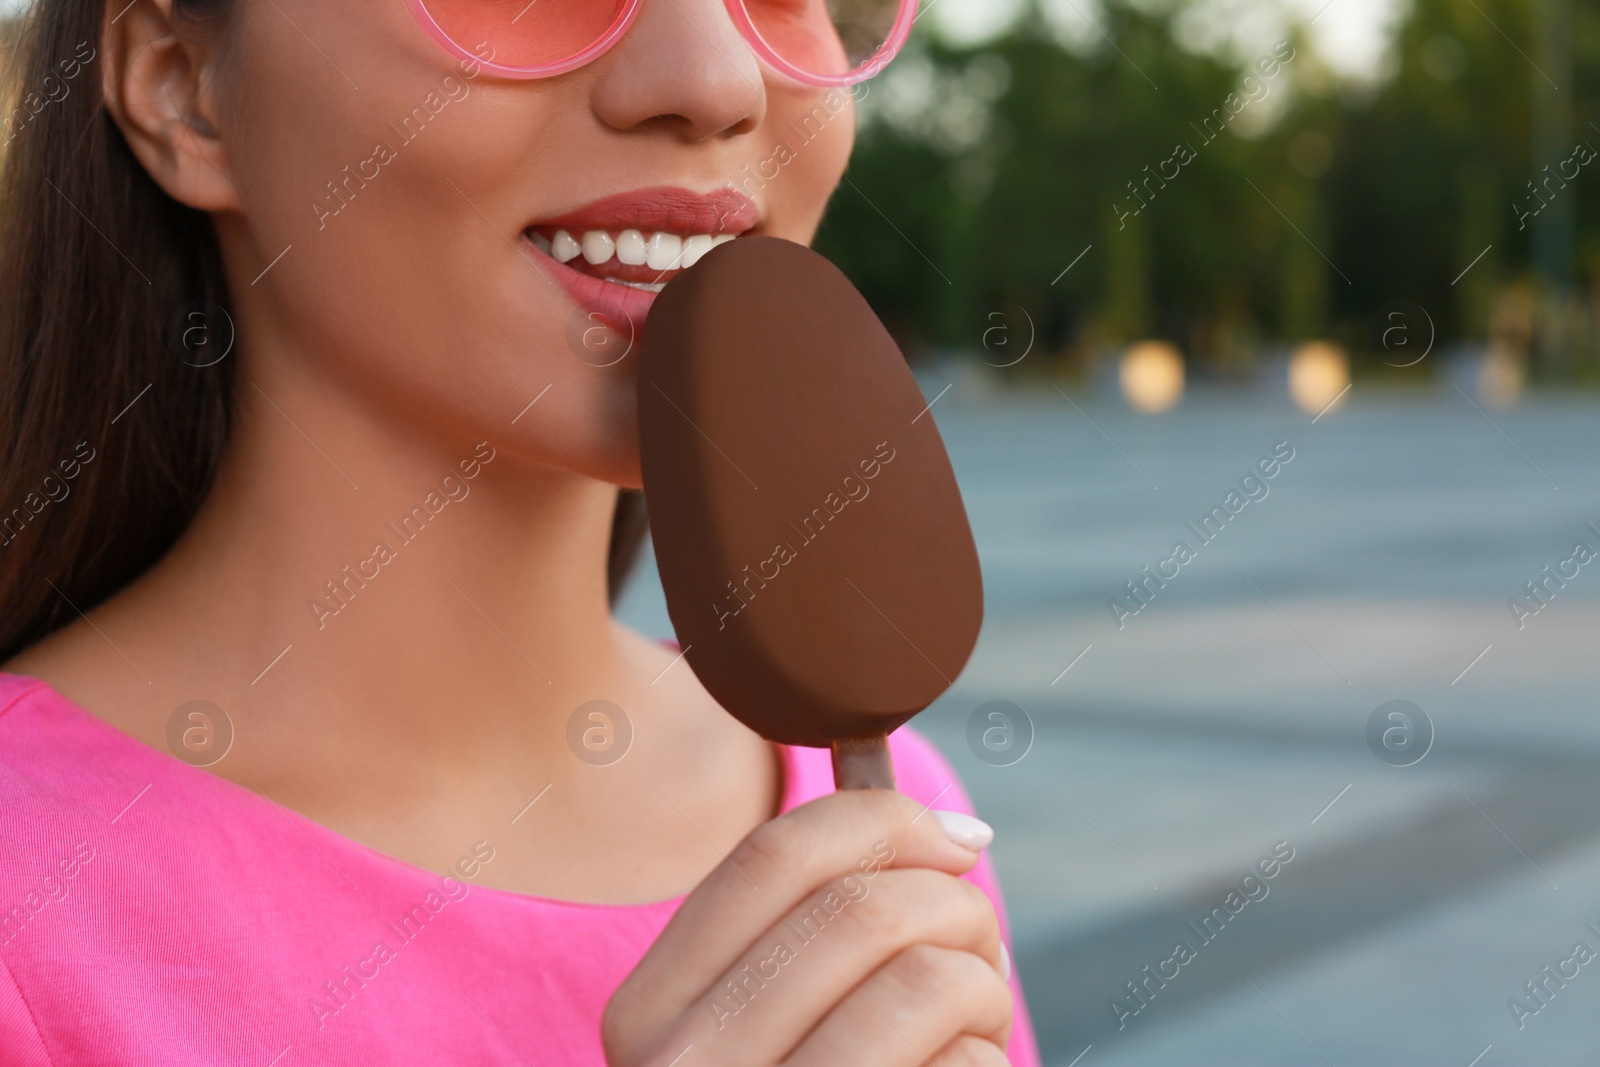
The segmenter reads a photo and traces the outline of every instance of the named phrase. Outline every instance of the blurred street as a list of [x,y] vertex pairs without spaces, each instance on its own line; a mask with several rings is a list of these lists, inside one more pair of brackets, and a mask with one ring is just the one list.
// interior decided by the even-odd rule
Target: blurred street
[[[1343,403],[1316,420],[1271,397],[1193,391],[1167,416],[1135,416],[1118,400],[1040,393],[988,393],[959,384],[934,407],[963,488],[985,568],[987,619],[977,652],[953,690],[915,723],[946,751],[998,836],[992,850],[1008,895],[1018,959],[1047,1063],[1060,1067],[1144,1064],[1593,1065],[1600,965],[1554,980],[1580,940],[1599,952],[1600,827],[1600,718],[1593,714],[1600,663],[1600,564],[1583,567],[1519,625],[1507,602],[1570,556],[1578,540],[1599,551],[1600,415],[1593,398],[1533,395],[1512,410],[1477,409],[1449,385],[1400,396],[1356,385]],[[990,766],[968,742],[968,718],[997,698],[1019,704],[1033,724],[1032,749],[1012,766]],[[1413,701],[1431,722],[1432,746],[1409,767],[1367,740],[1368,719],[1389,700]],[[1281,441],[1294,455],[1208,544],[1189,530]],[[1194,930],[1280,841],[1294,856],[1209,943]],[[1196,554],[1120,629],[1108,603],[1182,541]],[[622,615],[651,633],[670,633],[652,570],[631,589]],[[1185,938],[1196,956],[1142,1004],[1126,988],[1168,958]],[[1542,1001],[1523,987],[1544,980]]]

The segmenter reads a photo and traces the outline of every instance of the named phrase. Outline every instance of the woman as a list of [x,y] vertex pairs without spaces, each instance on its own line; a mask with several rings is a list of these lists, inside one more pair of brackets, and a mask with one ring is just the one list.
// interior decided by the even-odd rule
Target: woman
[[[6,1065],[105,1063],[993,1064],[1038,1062],[1005,947],[985,827],[928,743],[902,730],[892,748],[904,792],[831,793],[826,752],[769,745],[718,708],[674,653],[612,621],[610,605],[642,537],[638,447],[628,342],[658,286],[717,241],[756,233],[809,241],[845,165],[854,133],[849,86],[888,55],[832,36],[821,7],[683,0],[508,3],[485,0],[36,0],[18,63],[20,104],[7,123],[0,498],[0,841],[0,1045]],[[914,5],[888,6],[903,29]]]

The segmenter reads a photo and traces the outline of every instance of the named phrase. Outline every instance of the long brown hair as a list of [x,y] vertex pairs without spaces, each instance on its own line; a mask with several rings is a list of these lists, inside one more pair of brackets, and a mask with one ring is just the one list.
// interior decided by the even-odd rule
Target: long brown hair
[[[0,469],[0,662],[109,598],[157,562],[189,524],[210,488],[230,429],[235,383],[232,358],[217,359],[230,334],[233,310],[211,218],[172,199],[147,175],[103,105],[99,53],[106,0],[38,0],[4,35],[12,43],[6,114],[0,116],[0,294]],[[643,499],[637,492],[622,491],[613,521],[608,562],[610,596],[614,603],[637,557],[645,529]],[[174,0],[174,13],[199,27],[222,30],[234,0]]]

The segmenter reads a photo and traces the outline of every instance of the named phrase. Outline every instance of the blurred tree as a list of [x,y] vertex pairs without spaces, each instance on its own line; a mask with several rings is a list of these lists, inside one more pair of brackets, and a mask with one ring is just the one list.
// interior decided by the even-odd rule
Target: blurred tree
[[[990,312],[1020,305],[1045,326],[1047,344],[1124,341],[1152,332],[1186,344],[1193,335],[1228,336],[1253,272],[1270,277],[1270,267],[1252,263],[1251,241],[1241,239],[1239,221],[1267,209],[1237,174],[1251,146],[1227,131],[1208,142],[1200,123],[1234,88],[1238,75],[1225,62],[1172,48],[1167,16],[1113,5],[1100,25],[1117,44],[1082,56],[1063,49],[1037,17],[989,48],[967,52],[924,41],[877,80],[845,188],[836,198],[818,241],[916,346],[975,347]],[[1004,73],[1005,89],[990,102],[981,140],[964,143],[941,130],[940,113],[967,107],[969,72],[979,62]],[[973,163],[982,183],[958,180],[963,167]]]
[[[1600,4],[1573,6],[1563,78],[1571,129],[1536,146],[1533,116],[1555,90],[1537,65],[1540,0],[1415,0],[1396,34],[1388,76],[1375,85],[1353,85],[1331,76],[1298,37],[1292,59],[1268,79],[1248,61],[1187,50],[1175,41],[1173,12],[1157,3],[1106,0],[1095,20],[1105,39],[1091,48],[1065,46],[1035,9],[1001,40],[966,49],[919,37],[898,62],[870,85],[856,154],[817,243],[852,275],[912,353],[939,348],[977,351],[991,313],[1021,307],[1041,326],[1041,344],[1074,358],[1144,335],[1173,339],[1199,370],[1227,374],[1245,367],[1261,338],[1291,342],[1327,332],[1370,348],[1383,310],[1404,299],[1427,308],[1443,340],[1507,334],[1505,307],[1524,306],[1541,322],[1526,212],[1533,187],[1582,140],[1600,148]],[[1581,314],[1563,319],[1564,372],[1600,374],[1594,327],[1600,283],[1599,161],[1562,188]]]

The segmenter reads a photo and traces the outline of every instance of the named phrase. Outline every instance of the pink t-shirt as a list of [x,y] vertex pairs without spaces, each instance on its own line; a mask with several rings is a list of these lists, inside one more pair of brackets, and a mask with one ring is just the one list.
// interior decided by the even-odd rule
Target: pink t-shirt
[[[595,905],[542,898],[443,877],[376,851],[244,788],[143,744],[70,702],[37,678],[0,672],[0,1067],[43,1067],[88,1064],[281,1067],[310,1064],[603,1065],[598,1022],[607,999],[659,934],[683,898],[638,905]],[[900,790],[922,803],[972,814],[971,803],[947,763],[923,737],[904,727],[890,741]],[[825,749],[784,748],[785,811],[832,790],[830,760]],[[1016,974],[1011,976],[1017,1018],[1008,1052],[1015,1067],[1038,1067],[1039,1057]],[[1010,942],[999,888],[987,855],[968,877],[992,898]]]

